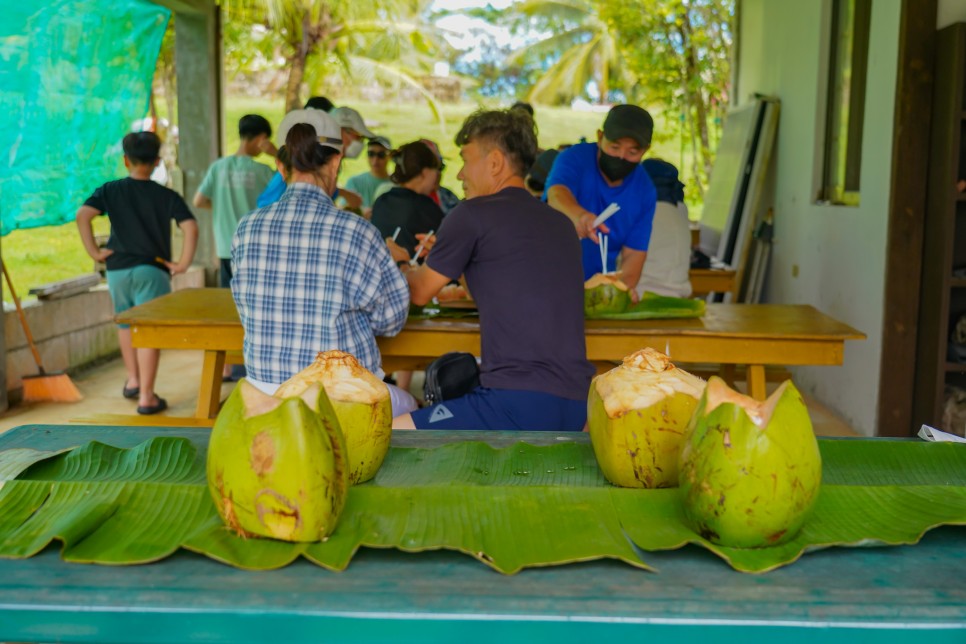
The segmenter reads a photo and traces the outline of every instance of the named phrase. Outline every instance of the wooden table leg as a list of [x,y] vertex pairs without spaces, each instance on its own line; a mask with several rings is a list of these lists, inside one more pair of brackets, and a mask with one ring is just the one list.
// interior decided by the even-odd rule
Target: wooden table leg
[[732,364],[721,364],[719,372],[720,376],[730,388],[735,388],[736,370],[736,365]]
[[747,365],[746,376],[749,394],[753,398],[757,400],[763,400],[767,397],[765,369],[764,365]]
[[208,350],[204,352],[204,358],[201,376],[201,382],[195,416],[199,418],[214,418],[219,411],[221,391],[222,374],[225,362],[225,351]]

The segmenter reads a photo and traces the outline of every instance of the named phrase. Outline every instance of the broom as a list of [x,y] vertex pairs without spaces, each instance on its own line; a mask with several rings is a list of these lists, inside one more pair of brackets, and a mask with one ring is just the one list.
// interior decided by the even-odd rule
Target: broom
[[23,385],[23,401],[28,402],[76,402],[81,400],[82,396],[67,374],[63,373],[46,373],[26,320],[20,301],[17,295],[7,269],[0,256],[0,265],[16,307],[19,318],[26,338],[39,371],[38,375],[22,377]]

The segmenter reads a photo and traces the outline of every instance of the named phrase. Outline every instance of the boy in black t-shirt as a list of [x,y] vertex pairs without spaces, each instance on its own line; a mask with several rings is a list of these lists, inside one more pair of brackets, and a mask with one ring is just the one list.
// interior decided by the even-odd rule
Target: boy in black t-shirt
[[[159,162],[160,139],[152,131],[127,134],[123,140],[124,162],[129,174],[127,178],[109,182],[97,188],[79,209],[76,218],[81,239],[87,252],[94,260],[106,262],[108,285],[116,314],[170,292],[170,275],[186,272],[192,262],[198,238],[197,223],[182,198],[175,192],[150,180],[150,175]],[[127,374],[122,396],[132,399],[138,398],[138,414],[155,414],[167,408],[167,402],[155,394],[154,386],[160,351],[156,349],[133,349],[130,329],[125,325],[118,325],[119,343]],[[95,216],[107,214],[111,223],[111,234],[106,249],[97,248],[91,224]],[[176,263],[171,261],[171,219],[176,221],[185,235],[180,260]]]

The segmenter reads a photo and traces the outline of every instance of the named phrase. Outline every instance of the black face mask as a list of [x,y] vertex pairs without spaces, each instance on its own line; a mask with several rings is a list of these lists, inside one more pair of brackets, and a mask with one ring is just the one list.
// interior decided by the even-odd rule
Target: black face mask
[[632,172],[634,171],[638,164],[619,157],[611,156],[600,151],[599,166],[604,175],[611,181],[618,181],[622,180]]

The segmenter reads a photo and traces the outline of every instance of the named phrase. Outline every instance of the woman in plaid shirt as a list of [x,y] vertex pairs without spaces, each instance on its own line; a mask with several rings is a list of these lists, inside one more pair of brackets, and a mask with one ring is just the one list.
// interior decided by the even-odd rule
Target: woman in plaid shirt
[[[289,161],[289,187],[278,202],[253,212],[240,222],[232,244],[233,279],[230,286],[245,331],[244,354],[249,382],[271,394],[280,384],[312,362],[319,351],[337,349],[353,354],[363,365],[382,379],[381,358],[374,336],[397,334],[405,325],[409,304],[409,289],[377,228],[362,218],[335,208],[332,199],[342,155],[341,130],[332,118],[318,110],[306,110],[287,132],[282,132]],[[394,415],[416,409],[416,400],[408,393],[390,385]]]

